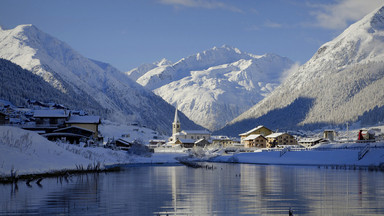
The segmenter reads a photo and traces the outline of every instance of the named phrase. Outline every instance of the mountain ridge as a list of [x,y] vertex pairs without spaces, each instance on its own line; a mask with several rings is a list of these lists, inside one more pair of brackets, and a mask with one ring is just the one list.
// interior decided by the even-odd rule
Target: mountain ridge
[[[377,116],[382,116],[381,109],[384,105],[384,91],[379,86],[384,83],[384,7],[381,7],[366,16],[349,27],[342,33],[334,39],[322,45],[310,60],[301,66],[267,97],[229,123],[221,132],[229,131],[235,128],[241,128],[242,122],[269,125],[273,128],[290,129],[308,127],[313,129],[323,126],[342,125],[346,123],[359,122],[364,124],[368,123],[362,115],[367,115],[376,108]],[[308,108],[300,121],[293,121],[283,127],[278,123],[284,121],[284,116],[276,117],[270,115],[271,112],[287,108],[300,98],[307,98],[312,99],[304,106]],[[286,111],[285,118],[290,114]],[[269,120],[264,118],[269,115]],[[378,117],[377,121],[381,121]]]
[[[256,55],[243,52],[236,48],[225,45],[221,47],[215,47],[182,59],[173,64],[166,64],[156,67],[154,63],[147,72],[141,71],[142,76],[138,78],[134,77],[138,83],[151,90],[171,104],[177,107],[196,123],[201,125],[211,130],[215,130],[221,127],[269,94],[279,84],[284,72],[294,65],[290,59],[273,54]],[[139,67],[128,72],[131,74],[143,68]]]
[[[84,94],[88,97],[94,99],[102,107],[101,114],[111,120],[122,122],[129,122],[136,121],[149,126],[161,132],[166,133],[170,132],[173,118],[174,108],[159,97],[130,79],[124,74],[108,64],[93,61],[84,57],[65,43],[43,32],[33,25],[28,24],[18,26],[13,29],[5,30],[0,30],[0,57],[11,61],[41,77],[49,84],[63,93]],[[181,118],[185,120],[185,124],[192,128],[202,128],[192,122],[181,113]]]

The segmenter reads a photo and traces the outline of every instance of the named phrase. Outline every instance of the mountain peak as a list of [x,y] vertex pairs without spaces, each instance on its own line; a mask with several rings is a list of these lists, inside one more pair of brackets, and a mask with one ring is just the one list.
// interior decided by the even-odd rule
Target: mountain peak
[[384,81],[383,61],[384,57],[384,7],[381,6],[350,26],[341,34],[334,39],[322,45],[311,59],[297,69],[272,93],[254,106],[229,123],[225,131],[233,132],[254,123],[267,125],[271,128],[290,129],[303,127],[309,129],[315,129],[330,125],[342,125],[348,122],[359,122],[363,124],[375,124],[383,120],[384,101],[376,99],[384,97],[384,92],[382,88]]
[[21,24],[23,25],[19,25],[14,28],[15,31],[20,32],[26,32],[35,31],[39,31],[39,29],[35,26],[32,24]]
[[161,59],[160,61],[153,63],[158,66],[171,65],[172,63],[172,62],[165,58]]
[[384,29],[384,6],[380,7],[382,8],[377,9],[379,10],[373,12],[374,14],[371,19],[370,22],[372,28],[382,30]]

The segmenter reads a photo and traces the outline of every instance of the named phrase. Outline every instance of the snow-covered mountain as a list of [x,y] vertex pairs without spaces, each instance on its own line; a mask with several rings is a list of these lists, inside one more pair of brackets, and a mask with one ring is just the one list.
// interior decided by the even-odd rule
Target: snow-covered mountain
[[184,58],[173,64],[164,60],[159,63],[145,65],[127,72],[129,76],[140,84],[153,91],[164,99],[169,103],[176,106],[192,120],[197,123],[211,130],[217,130],[265,97],[280,83],[284,71],[292,67],[293,62],[287,58],[272,54],[258,55],[249,54],[228,46],[223,46],[218,48],[216,47],[194,55]]
[[64,93],[53,87],[48,83],[43,80],[43,78],[28,71],[15,64],[10,61],[0,58],[0,99],[7,100],[18,106],[24,106],[28,105],[26,98],[40,101],[51,102],[59,104],[65,104],[65,106],[85,110],[91,114],[96,115],[103,114],[100,110],[104,109],[93,99],[84,94],[76,94],[70,91]]
[[[170,132],[175,109],[158,96],[149,91],[130,79],[123,73],[108,64],[91,60],[82,56],[65,43],[43,32],[32,25],[20,25],[13,29],[7,30],[0,29],[0,57],[9,60],[27,70],[41,77],[52,86],[65,94],[69,94],[73,97],[89,98],[93,101],[96,101],[102,108],[100,112],[109,119],[121,122],[128,121],[136,121],[163,132]],[[185,127],[200,128],[185,117],[181,114]]]
[[235,119],[225,128],[220,132],[239,133],[253,127],[258,124],[263,124],[273,128],[289,129],[299,126],[314,127],[345,124],[344,123],[359,122],[363,124],[374,124],[384,120],[384,6],[369,14],[359,21],[353,24],[340,35],[333,40],[322,45],[314,56],[286,79],[284,83],[277,88],[270,95],[253,107]]

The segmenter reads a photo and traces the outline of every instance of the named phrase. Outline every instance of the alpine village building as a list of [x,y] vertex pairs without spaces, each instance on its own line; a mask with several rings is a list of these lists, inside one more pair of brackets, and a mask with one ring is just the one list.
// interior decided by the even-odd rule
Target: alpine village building
[[261,125],[246,132],[239,135],[241,139],[241,145],[242,143],[245,148],[271,148],[279,146],[288,145],[297,145],[297,140],[291,135],[287,133],[275,133],[271,130]]
[[172,124],[172,135],[169,139],[169,140],[168,144],[172,145],[174,147],[180,145],[181,147],[188,148],[193,148],[194,146],[198,146],[203,147],[210,144],[211,134],[209,131],[203,130],[181,130],[181,125],[180,120],[178,116],[178,111],[176,108],[174,120]]

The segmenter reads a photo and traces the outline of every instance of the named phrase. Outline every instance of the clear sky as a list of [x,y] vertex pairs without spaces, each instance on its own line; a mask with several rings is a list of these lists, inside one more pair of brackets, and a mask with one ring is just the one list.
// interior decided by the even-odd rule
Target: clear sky
[[302,64],[309,60],[322,44],[332,39],[342,32],[347,26],[361,18],[368,13],[384,4],[382,0],[229,0],[0,0],[0,25],[6,29],[13,28],[20,24],[33,24],[43,31],[65,42],[86,57],[109,63],[123,71],[127,71],[144,63],[151,63],[165,58],[174,62],[180,59],[211,48],[217,46],[228,45],[249,53],[257,54],[272,53],[287,57]]

